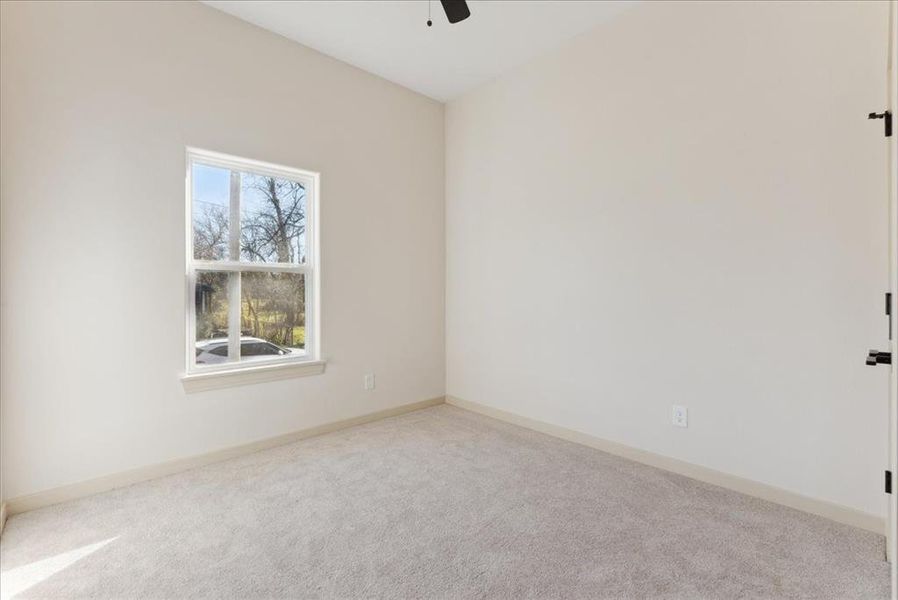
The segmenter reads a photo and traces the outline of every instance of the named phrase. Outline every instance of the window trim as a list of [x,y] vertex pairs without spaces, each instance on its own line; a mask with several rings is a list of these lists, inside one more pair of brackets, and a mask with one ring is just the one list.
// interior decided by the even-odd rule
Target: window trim
[[206,372],[205,370],[198,373],[186,374],[181,377],[182,384],[186,392],[191,393],[291,378],[321,374],[325,371],[326,361],[322,360],[308,360],[306,361],[289,361],[271,362],[255,361],[248,366],[236,369]]
[[[253,382],[322,372],[324,363],[320,357],[320,248],[318,243],[320,223],[319,213],[320,173],[215,152],[187,146],[185,183],[186,227],[185,277],[186,299],[185,371],[181,379],[188,391],[221,387]],[[194,163],[291,180],[301,182],[306,188],[305,262],[300,264],[274,263],[253,263],[230,259],[221,261],[194,260],[192,167]],[[200,366],[196,364],[196,323],[194,289],[197,271],[236,272],[290,272],[304,275],[306,316],[305,331],[305,351],[304,355],[228,362],[219,364]],[[238,302],[229,302],[229,341],[229,356],[237,356],[241,341],[240,322],[240,298],[239,279],[231,277],[229,285],[229,298],[238,298]],[[235,239],[239,243],[240,222],[239,207],[235,201],[230,206],[229,230],[231,234],[231,258]],[[209,384],[210,379],[221,375],[221,384]],[[245,372],[251,374],[249,378],[236,378],[232,376]],[[299,367],[303,365],[314,368],[292,369],[278,367]],[[202,381],[203,385],[197,386],[196,381]]]

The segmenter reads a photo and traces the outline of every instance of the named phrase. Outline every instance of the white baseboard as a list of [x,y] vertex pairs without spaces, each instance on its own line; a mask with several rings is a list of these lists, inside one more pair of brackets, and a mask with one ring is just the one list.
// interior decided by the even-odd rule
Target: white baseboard
[[648,465],[738,492],[870,531],[879,534],[886,534],[886,519],[845,506],[814,498],[759,482],[621,444],[563,427],[532,419],[499,409],[451,396],[446,396],[446,403],[464,409],[559,438],[587,446]]
[[76,499],[214,463],[339,430],[395,416],[444,403],[444,397],[439,397],[408,404],[314,427],[238,446],[215,451],[209,453],[138,468],[76,483],[62,486],[10,499],[3,506],[3,520],[7,514],[12,515],[63,502]]

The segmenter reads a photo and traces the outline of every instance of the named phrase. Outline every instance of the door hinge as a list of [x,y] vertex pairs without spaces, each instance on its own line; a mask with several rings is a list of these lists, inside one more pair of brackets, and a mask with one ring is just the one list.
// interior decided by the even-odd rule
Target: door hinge
[[879,113],[872,112],[868,114],[868,119],[884,119],[885,137],[892,137],[892,113],[887,110],[885,112]]
[[889,470],[885,470],[885,493],[890,494],[892,493],[892,472]]
[[886,314],[889,318],[889,339],[892,339],[892,292],[886,292]]

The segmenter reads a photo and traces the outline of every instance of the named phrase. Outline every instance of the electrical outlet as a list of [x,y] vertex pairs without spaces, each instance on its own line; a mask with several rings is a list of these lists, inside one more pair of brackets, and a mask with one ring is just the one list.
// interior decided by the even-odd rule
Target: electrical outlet
[[375,389],[375,375],[372,373],[368,374],[365,374],[363,382],[364,389],[369,391]]
[[685,407],[677,405],[672,405],[672,425],[680,427],[688,427],[688,409]]

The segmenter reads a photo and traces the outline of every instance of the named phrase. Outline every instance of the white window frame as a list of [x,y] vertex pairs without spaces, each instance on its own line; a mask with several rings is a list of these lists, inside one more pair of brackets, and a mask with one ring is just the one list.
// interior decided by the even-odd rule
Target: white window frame
[[[199,390],[297,375],[314,374],[323,372],[323,363],[320,359],[319,232],[318,204],[320,185],[320,173],[189,147],[186,152],[186,313],[187,317],[186,346],[186,373],[182,378],[186,386]],[[194,163],[300,182],[306,188],[305,227],[305,262],[301,264],[246,262],[232,259],[239,254],[240,218],[239,193],[231,192],[229,221],[230,243],[229,260],[199,260],[194,258],[193,235],[193,196],[192,173]],[[305,275],[305,353],[301,355],[244,361],[239,360],[241,331],[240,326],[241,306],[240,277],[229,277],[229,362],[212,365],[196,365],[196,325],[195,288],[197,271],[236,273],[250,271],[295,273]],[[242,379],[229,376],[249,374]],[[228,376],[226,381],[220,381],[220,376]]]

